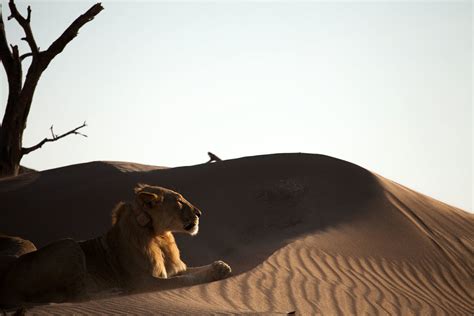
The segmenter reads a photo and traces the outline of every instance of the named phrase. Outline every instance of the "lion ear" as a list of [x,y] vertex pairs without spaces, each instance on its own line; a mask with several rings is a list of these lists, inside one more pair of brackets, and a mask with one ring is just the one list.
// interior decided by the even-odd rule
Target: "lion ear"
[[148,185],[141,183],[137,183],[136,187],[134,189],[134,193],[136,193],[136,194],[144,189],[146,189],[144,188]]
[[161,203],[162,201],[162,197],[154,193],[143,191],[139,192],[137,194],[138,199],[142,202],[142,204],[148,207],[149,208],[151,208]]

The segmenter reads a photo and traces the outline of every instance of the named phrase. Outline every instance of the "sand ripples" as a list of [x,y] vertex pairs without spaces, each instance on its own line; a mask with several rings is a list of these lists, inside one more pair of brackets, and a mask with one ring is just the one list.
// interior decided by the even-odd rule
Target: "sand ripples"
[[[296,242],[278,251],[259,267],[244,275],[223,282],[220,284],[233,283],[229,287],[240,295],[231,295],[226,292],[226,287],[221,287],[222,299],[228,302],[228,308],[241,311],[278,312],[295,310],[305,314],[329,314],[334,315],[363,314],[421,314],[425,315],[444,314],[470,314],[474,309],[474,304],[468,288],[469,284],[462,274],[457,273],[434,261],[427,260],[399,262],[375,258],[355,258],[332,254],[309,248],[302,243]],[[220,306],[227,305],[222,300]]]
[[[316,245],[314,236],[310,236],[298,240],[280,249],[255,268],[247,272],[223,281],[183,289],[107,299],[77,304],[66,304],[61,306],[61,313],[92,314],[99,311],[106,314],[155,314],[165,310],[167,314],[196,313],[212,312],[217,314],[240,313],[258,313],[285,314],[293,310],[304,315],[320,314],[325,315],[393,315],[408,314],[431,315],[470,315],[474,310],[472,279],[466,278],[465,272],[455,269],[435,257],[412,260],[390,260],[380,257],[355,257],[320,250]],[[53,313],[57,311],[56,306],[44,306],[34,309],[36,313]]]
[[[28,192],[55,192],[44,187],[50,182],[61,188],[65,180],[69,182],[87,181],[88,192],[97,192],[112,182],[118,186],[108,190],[109,202],[99,198],[84,199],[81,192],[68,196],[55,194],[49,199],[34,199],[45,203],[34,207],[43,209],[41,216],[57,218],[62,212],[55,209],[63,200],[95,204],[78,204],[78,210],[68,212],[62,222],[83,229],[118,196],[123,196],[131,182],[148,182],[179,189],[205,209],[207,216],[198,239],[182,241],[182,253],[203,263],[218,259],[228,261],[239,274],[222,281],[174,290],[111,298],[81,303],[39,306],[31,310],[35,314],[216,314],[285,314],[294,310],[301,315],[474,315],[474,216],[417,193],[353,165],[329,157],[295,154],[248,158],[208,165],[116,175],[117,169],[94,164],[75,168],[74,179],[63,171],[45,173],[32,184],[22,184],[21,189],[0,191],[3,202],[11,208],[12,219],[8,224],[20,227],[22,214],[34,214],[31,201],[17,206],[17,201],[26,196],[32,197]],[[94,178],[107,179],[92,188],[86,172],[94,168]],[[58,235],[71,231],[67,226],[59,225]],[[41,218],[31,218],[35,224],[31,231],[41,226]],[[44,235],[42,230],[38,238],[50,239],[56,235]],[[202,185],[196,185],[196,179],[204,179]],[[83,210],[90,210],[89,217],[83,215]],[[70,214],[79,214],[77,222]]]

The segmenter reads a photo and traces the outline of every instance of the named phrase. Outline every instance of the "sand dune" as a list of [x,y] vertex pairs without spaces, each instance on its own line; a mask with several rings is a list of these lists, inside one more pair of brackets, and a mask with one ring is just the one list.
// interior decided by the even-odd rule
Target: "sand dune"
[[71,237],[79,240],[99,236],[110,224],[110,210],[118,200],[132,198],[132,187],[138,182],[164,186],[179,191],[203,211],[200,234],[196,237],[176,236],[184,259],[190,266],[206,264],[221,258],[233,266],[234,276],[222,281],[186,288],[84,302],[38,306],[31,311],[38,314],[57,313],[134,313],[138,314],[227,313],[258,313],[285,314],[292,311],[302,314],[454,314],[463,315],[474,314],[474,216],[411,190],[353,164],[326,156],[301,154],[280,154],[244,158],[209,164],[169,169],[129,163],[93,162],[0,180],[1,221],[0,232],[30,239],[38,248],[58,238]]

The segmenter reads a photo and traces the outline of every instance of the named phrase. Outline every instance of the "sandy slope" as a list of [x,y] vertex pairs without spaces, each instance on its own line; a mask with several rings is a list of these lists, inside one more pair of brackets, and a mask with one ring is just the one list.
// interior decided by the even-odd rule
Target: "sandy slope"
[[177,238],[185,261],[191,265],[199,265],[222,259],[231,264],[235,273],[233,277],[219,282],[175,290],[112,298],[76,304],[63,304],[36,307],[33,311],[37,313],[182,313],[220,312],[225,313],[285,313],[293,310],[303,314],[438,314],[474,314],[474,216],[413,191],[349,163],[325,156],[300,154],[283,154],[236,159],[219,163],[169,169],[128,163],[96,162],[72,166],[0,181],[1,220],[0,232],[25,237],[41,246],[55,239],[66,237],[81,239],[92,238],[108,228],[110,210],[117,200],[130,198],[133,185],[137,182],[166,186],[180,192],[204,211],[200,234],[194,238],[183,236]]

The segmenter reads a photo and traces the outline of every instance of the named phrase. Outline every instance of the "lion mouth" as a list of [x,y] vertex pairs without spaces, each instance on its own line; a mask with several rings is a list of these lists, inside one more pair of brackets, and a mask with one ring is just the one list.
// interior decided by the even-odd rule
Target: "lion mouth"
[[191,231],[196,225],[195,223],[191,223],[187,225],[183,228],[187,231]]
[[185,225],[184,228],[186,232],[193,236],[197,234],[199,230],[198,222],[192,222],[192,223]]

